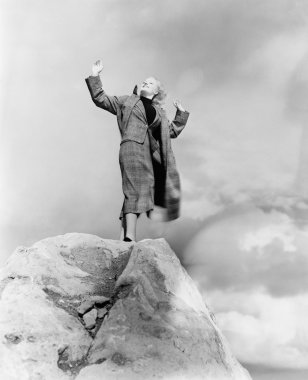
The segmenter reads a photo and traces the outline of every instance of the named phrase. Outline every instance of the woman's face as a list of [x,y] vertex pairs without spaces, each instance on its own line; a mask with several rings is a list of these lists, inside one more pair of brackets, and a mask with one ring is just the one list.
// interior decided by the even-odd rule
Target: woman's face
[[159,90],[158,83],[156,79],[152,77],[150,77],[148,78],[142,82],[141,87],[140,94],[147,97],[152,97],[157,94]]

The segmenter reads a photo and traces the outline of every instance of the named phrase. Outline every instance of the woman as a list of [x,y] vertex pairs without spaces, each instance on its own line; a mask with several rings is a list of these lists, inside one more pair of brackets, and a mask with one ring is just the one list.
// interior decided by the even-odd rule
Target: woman
[[179,216],[180,194],[180,182],[171,146],[170,139],[178,136],[185,126],[189,115],[178,101],[174,101],[174,105],[177,109],[175,119],[170,123],[161,105],[165,97],[165,92],[160,82],[152,77],[148,78],[142,83],[139,96],[136,86],[132,95],[118,96],[108,96],[102,88],[101,80],[99,75],[103,69],[102,60],[97,60],[92,67],[92,74],[86,80],[93,102],[98,106],[116,115],[121,136],[121,141],[119,159],[122,177],[122,187],[124,195],[124,200],[120,216],[121,222],[121,241],[136,241],[136,226],[139,215],[145,212],[149,218],[153,216],[154,205],[159,206],[166,210],[166,220],[173,220]]

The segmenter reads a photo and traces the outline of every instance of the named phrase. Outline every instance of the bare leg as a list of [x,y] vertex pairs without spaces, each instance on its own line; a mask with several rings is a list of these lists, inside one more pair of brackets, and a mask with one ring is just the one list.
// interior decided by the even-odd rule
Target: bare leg
[[125,217],[123,216],[121,220],[121,225],[120,236],[120,240],[124,240],[126,233]]
[[[125,233],[125,237],[129,238],[133,241],[136,241],[136,226],[137,222],[138,214],[130,213],[128,213],[124,215],[126,229]],[[125,226],[124,229],[125,231]]]

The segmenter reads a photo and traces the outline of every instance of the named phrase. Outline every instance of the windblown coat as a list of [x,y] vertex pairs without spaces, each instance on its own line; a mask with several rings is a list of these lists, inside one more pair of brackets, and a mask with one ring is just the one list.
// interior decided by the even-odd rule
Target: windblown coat
[[[164,170],[162,171],[165,178],[159,182],[164,184],[163,195],[164,193],[164,207],[166,208],[167,220],[173,220],[179,217],[180,211],[180,207],[181,191],[179,174],[177,170],[174,155],[172,150],[170,138],[175,138],[181,133],[187,122],[189,114],[187,111],[184,112],[177,110],[174,120],[170,122],[167,118],[165,111],[157,105],[153,104],[161,120],[160,136],[159,143],[149,134],[151,148],[153,160],[155,160],[163,166]],[[145,125],[139,122],[132,117],[132,109],[140,99],[136,91],[136,86],[133,95],[115,96],[108,96],[102,88],[102,84],[99,76],[91,76],[85,79],[93,101],[97,106],[106,110],[117,116],[117,120],[121,136],[121,142],[129,140],[140,143],[144,142],[148,129]]]

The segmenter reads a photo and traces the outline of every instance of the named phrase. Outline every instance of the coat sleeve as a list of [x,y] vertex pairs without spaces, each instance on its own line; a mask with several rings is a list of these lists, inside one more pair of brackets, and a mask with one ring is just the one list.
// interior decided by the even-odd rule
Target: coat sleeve
[[169,120],[169,128],[170,136],[171,138],[175,138],[181,133],[185,126],[187,122],[189,115],[189,113],[190,112],[177,110],[176,113],[175,118],[170,122]]
[[95,105],[108,111],[115,115],[119,112],[123,104],[128,97],[128,95],[122,96],[110,96],[106,94],[102,87],[101,80],[99,76],[91,76],[85,79],[85,80],[91,95],[91,97]]

